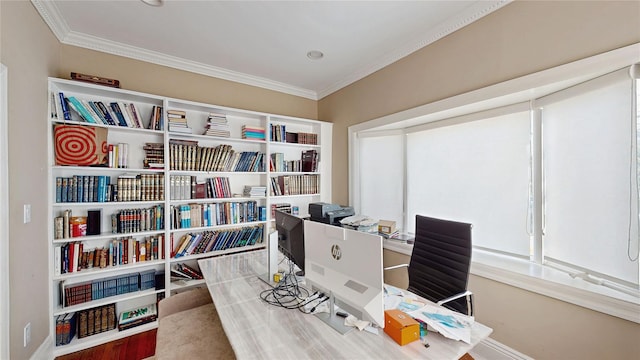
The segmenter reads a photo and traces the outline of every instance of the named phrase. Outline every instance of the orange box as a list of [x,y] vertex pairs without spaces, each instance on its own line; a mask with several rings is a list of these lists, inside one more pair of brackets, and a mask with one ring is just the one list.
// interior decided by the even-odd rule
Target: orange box
[[385,323],[384,332],[400,345],[402,346],[419,339],[420,337],[420,327],[418,322],[402,311],[395,309],[385,310]]

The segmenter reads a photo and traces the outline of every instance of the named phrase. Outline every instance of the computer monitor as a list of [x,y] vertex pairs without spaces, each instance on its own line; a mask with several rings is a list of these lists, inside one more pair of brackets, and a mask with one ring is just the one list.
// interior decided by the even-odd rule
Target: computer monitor
[[[361,320],[369,321],[381,328],[384,328],[384,292],[383,269],[383,241],[381,236],[312,221],[304,221],[305,241],[305,282],[315,290],[319,290],[332,297],[332,301],[343,310]],[[344,326],[344,319],[336,315],[332,305],[329,305],[330,312],[316,315],[333,328],[343,334],[354,328]]]
[[305,253],[304,230],[303,219],[288,213],[277,210],[276,209],[275,214],[276,229],[278,232],[278,247],[280,251],[296,265],[302,270],[295,275],[304,275],[305,265]]

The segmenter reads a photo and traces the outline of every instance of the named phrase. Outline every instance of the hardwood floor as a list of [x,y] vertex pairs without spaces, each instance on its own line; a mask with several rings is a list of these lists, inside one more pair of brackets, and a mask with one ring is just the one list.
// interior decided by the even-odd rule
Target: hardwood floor
[[152,330],[114,341],[98,346],[66,355],[58,357],[55,360],[140,360],[146,358],[155,354],[156,336],[157,329]]

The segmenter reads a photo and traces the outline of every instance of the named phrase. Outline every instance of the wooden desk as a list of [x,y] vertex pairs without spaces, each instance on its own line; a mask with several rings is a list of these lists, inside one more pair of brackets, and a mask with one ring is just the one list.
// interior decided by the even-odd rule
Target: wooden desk
[[238,359],[396,359],[409,358],[432,359],[457,359],[490,335],[492,329],[476,322],[472,329],[472,344],[447,339],[436,333],[430,333],[427,337],[430,347],[426,348],[418,341],[401,347],[382,331],[377,335],[364,331],[355,330],[345,335],[341,335],[313,315],[308,315],[296,310],[288,310],[267,304],[260,299],[259,293],[269,287],[256,276],[266,272],[267,255],[265,250],[250,252],[199,260],[200,267],[226,333]]

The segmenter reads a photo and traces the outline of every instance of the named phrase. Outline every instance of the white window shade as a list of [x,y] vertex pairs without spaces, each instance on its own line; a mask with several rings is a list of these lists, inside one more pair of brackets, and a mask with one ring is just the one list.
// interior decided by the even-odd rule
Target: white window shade
[[638,284],[637,244],[638,240],[636,175],[634,139],[636,118],[633,112],[633,84],[626,71],[612,74],[550,96],[541,100],[544,186],[545,197],[544,212],[544,255],[547,260],[555,260],[594,272],[633,283]]
[[394,220],[398,229],[402,228],[403,222],[404,182],[404,155],[403,134],[399,133],[388,136],[364,137],[359,138],[360,190],[360,214],[376,219]]
[[531,130],[529,110],[513,113],[412,133],[407,138],[407,213],[410,230],[415,228],[415,215],[418,214],[471,223],[472,227],[473,245],[528,257],[530,253],[530,236],[528,232],[530,171],[530,136]]

